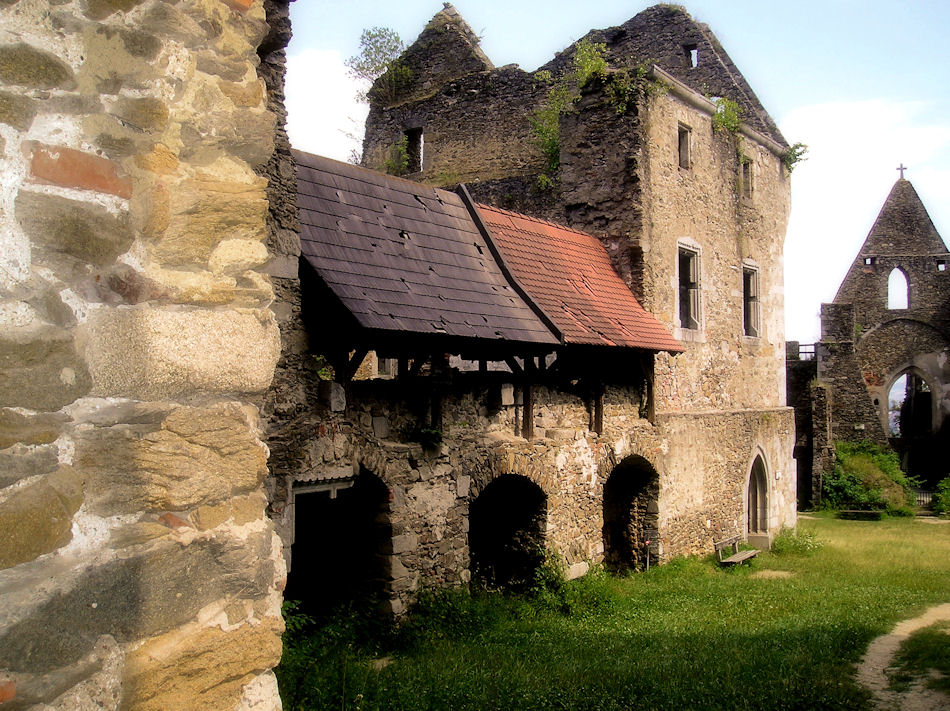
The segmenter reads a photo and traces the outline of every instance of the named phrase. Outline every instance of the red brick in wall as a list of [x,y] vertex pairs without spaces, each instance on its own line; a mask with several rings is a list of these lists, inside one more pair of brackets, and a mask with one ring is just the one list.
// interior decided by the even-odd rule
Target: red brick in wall
[[48,146],[38,143],[32,142],[27,144],[27,148],[30,152],[30,168],[32,176],[41,181],[66,187],[110,193],[124,198],[132,197],[132,180],[125,175],[117,164],[107,159],[70,148]]

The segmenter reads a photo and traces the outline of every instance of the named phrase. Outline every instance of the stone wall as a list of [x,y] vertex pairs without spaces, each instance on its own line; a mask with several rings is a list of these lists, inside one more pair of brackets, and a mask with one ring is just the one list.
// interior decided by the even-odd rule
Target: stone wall
[[56,0],[7,0],[0,11],[0,476],[0,676],[5,708],[271,708],[279,706],[272,669],[279,659],[284,565],[263,494],[268,458],[256,404],[271,382],[281,340],[272,310],[273,288],[262,268],[276,239],[264,170],[274,151],[275,116],[258,73],[258,46],[268,37],[263,75],[285,37],[271,33],[262,4],[253,0]]

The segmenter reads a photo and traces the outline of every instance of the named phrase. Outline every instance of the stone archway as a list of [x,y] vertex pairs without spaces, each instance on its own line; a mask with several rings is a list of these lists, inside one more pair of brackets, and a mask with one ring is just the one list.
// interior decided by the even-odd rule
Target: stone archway
[[933,486],[947,471],[945,460],[945,437],[941,435],[938,423],[939,410],[938,403],[939,396],[935,385],[941,385],[931,376],[916,366],[902,369],[887,381],[885,400],[881,405],[886,417],[886,432],[891,446],[899,455],[903,471],[922,480],[925,486]]
[[391,553],[392,530],[388,487],[377,477],[363,469],[359,476],[350,480],[301,485],[294,493],[294,539],[291,551],[291,563],[284,597],[288,600],[299,600],[310,615],[321,616],[343,605],[352,604],[373,609],[388,598],[391,576]]
[[614,467],[604,484],[603,497],[603,516],[604,564],[611,572],[624,572],[630,570],[641,570],[646,567],[648,555],[654,555],[658,549],[658,512],[659,478],[653,466],[643,457],[633,455],[624,459]]
[[767,541],[769,533],[769,497],[767,471],[764,460],[761,454],[757,454],[753,462],[748,478],[746,496],[746,532],[748,540],[764,537]]
[[544,561],[547,514],[547,497],[539,486],[526,477],[506,473],[491,481],[471,504],[469,514],[469,540],[472,579],[486,587],[520,588],[530,584],[537,568]]

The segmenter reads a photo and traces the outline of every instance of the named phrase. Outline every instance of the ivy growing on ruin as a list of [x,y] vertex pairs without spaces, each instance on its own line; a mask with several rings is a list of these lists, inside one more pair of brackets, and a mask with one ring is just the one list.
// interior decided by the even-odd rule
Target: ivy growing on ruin
[[800,142],[797,142],[789,147],[785,153],[781,157],[782,163],[786,170],[791,174],[797,164],[807,159],[808,146]]
[[593,43],[585,39],[577,43],[573,61],[573,71],[553,81],[551,73],[545,70],[535,73],[536,80],[545,83],[552,83],[545,100],[530,119],[535,142],[545,159],[545,167],[538,179],[538,187],[542,190],[550,190],[557,182],[557,176],[560,166],[560,116],[572,110],[574,105],[580,97],[580,89],[596,78],[601,80],[607,72],[606,47],[605,43]]
[[730,99],[723,97],[718,97],[714,99],[716,111],[713,115],[712,122],[714,130],[718,132],[726,132],[734,135],[738,135],[742,120],[742,110],[738,103]]

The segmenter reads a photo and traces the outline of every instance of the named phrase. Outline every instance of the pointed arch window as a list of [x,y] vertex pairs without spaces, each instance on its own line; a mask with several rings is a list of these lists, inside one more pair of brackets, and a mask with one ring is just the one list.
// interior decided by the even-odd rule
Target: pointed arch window
[[909,308],[909,284],[905,273],[899,268],[895,267],[890,273],[888,279],[888,290],[887,309],[905,309]]

